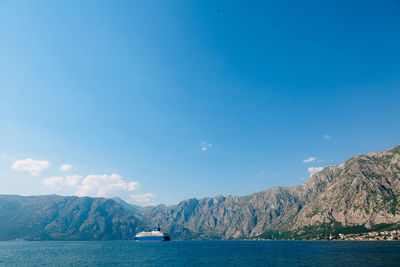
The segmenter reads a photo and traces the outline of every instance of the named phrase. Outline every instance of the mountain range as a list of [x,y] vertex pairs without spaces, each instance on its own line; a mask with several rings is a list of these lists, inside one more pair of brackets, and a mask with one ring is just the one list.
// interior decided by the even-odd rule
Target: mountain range
[[251,239],[255,238],[282,239],[300,239],[322,237],[333,234],[366,231],[377,229],[400,229],[400,146],[381,151],[354,156],[341,165],[329,166],[314,174],[302,185],[286,187],[276,187],[245,196],[218,196],[213,198],[189,199],[172,206],[161,205],[149,207],[142,207],[131,205],[118,198],[113,199],[54,195],[32,196],[0,195],[0,240],[131,240],[137,232],[160,226],[175,239]]

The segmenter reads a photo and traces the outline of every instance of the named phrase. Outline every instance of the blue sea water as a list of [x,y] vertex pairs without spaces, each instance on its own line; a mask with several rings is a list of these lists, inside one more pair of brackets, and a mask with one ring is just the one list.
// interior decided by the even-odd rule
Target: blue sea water
[[110,241],[64,242],[46,241],[44,242],[0,242],[0,266],[400,266],[400,242],[382,242],[308,241],[182,241],[160,242]]

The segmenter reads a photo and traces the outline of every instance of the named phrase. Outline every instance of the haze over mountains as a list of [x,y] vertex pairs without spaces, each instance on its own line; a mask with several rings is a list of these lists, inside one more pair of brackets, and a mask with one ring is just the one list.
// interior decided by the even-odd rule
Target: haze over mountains
[[232,196],[218,196],[213,198],[195,199],[187,199],[174,206],[139,207],[130,205],[119,199],[113,199],[49,195],[24,197],[11,195],[0,195],[0,240],[24,239],[29,240],[107,240],[132,239],[137,232],[159,225],[175,239],[203,238],[208,239],[233,239],[252,238],[271,233],[290,233],[295,236],[320,227],[352,227],[359,226],[367,229],[378,225],[395,226],[400,222],[400,209],[398,201],[400,196],[400,146],[391,149],[355,156],[338,166],[330,166],[313,175],[303,185],[288,187],[277,187],[242,197]]

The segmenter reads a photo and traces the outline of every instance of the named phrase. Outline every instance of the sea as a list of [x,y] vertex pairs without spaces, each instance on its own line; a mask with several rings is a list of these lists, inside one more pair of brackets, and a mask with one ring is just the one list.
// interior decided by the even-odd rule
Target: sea
[[182,241],[160,242],[110,241],[24,241],[18,242],[6,241],[0,243],[0,266],[400,266],[400,241],[286,241]]

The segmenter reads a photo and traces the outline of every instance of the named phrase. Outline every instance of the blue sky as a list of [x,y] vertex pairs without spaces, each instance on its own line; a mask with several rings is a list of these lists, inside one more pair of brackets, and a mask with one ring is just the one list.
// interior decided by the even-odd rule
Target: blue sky
[[29,195],[54,193],[65,195],[118,196],[132,203],[143,205],[154,203],[174,204],[186,198],[225,195],[244,195],[276,186],[300,185],[310,174],[309,170],[341,163],[352,155],[385,149],[400,144],[400,5],[397,1],[274,1],[81,1],[0,1],[0,193]]

